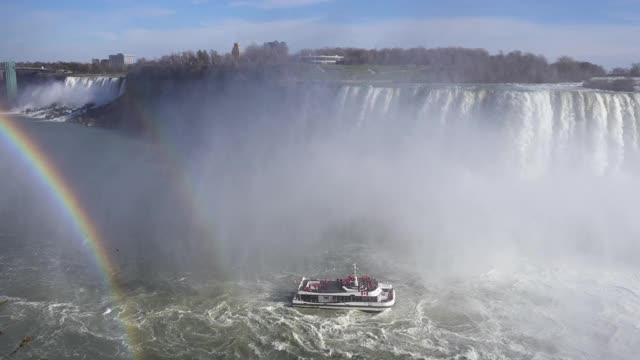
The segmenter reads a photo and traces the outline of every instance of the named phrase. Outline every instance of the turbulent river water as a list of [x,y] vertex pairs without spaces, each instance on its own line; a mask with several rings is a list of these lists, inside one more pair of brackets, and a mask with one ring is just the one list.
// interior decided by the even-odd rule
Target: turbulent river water
[[[12,352],[26,335],[34,339],[11,358],[83,359],[338,358],[372,359],[634,359],[640,351],[640,273],[638,265],[640,225],[635,221],[640,133],[640,94],[587,91],[568,86],[352,86],[298,90],[294,101],[266,111],[258,101],[249,120],[208,126],[207,141],[198,140],[197,150],[183,153],[184,143],[166,147],[103,130],[13,118],[68,181],[98,230],[118,279],[117,289],[106,282],[92,249],[81,240],[61,206],[25,160],[0,143],[0,332],[0,357]],[[380,314],[300,310],[287,306],[301,276],[345,277],[355,261],[362,271],[394,284],[399,299],[395,308]]]

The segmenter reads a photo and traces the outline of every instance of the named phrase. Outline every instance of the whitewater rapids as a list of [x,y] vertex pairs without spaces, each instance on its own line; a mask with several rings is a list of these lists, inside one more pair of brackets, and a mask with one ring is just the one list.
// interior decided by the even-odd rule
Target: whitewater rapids
[[[359,255],[364,267],[385,270],[385,278],[392,281],[401,297],[396,307],[379,315],[350,311],[299,310],[286,305],[299,276],[289,273],[265,273],[257,280],[202,280],[185,273],[161,280],[149,280],[127,288],[127,296],[133,307],[125,315],[123,306],[112,305],[109,297],[96,283],[71,273],[82,269],[67,261],[63,272],[46,248],[38,252],[39,270],[32,269],[32,258],[11,251],[2,255],[4,277],[0,285],[1,300],[8,300],[0,309],[0,322],[5,339],[0,346],[2,353],[8,353],[24,334],[35,336],[34,344],[19,354],[26,358],[128,358],[131,350],[151,359],[265,358],[412,359],[434,358],[451,359],[634,359],[640,344],[640,326],[637,315],[640,310],[640,276],[623,271],[578,271],[572,266],[540,267],[524,263],[517,269],[494,269],[468,278],[429,279],[393,265],[375,252]],[[349,259],[332,258],[330,262],[312,264],[316,273],[332,275],[332,263]],[[124,326],[133,327],[141,336],[134,345],[127,338]],[[45,274],[46,270],[57,272],[56,278]],[[21,284],[30,280],[32,291]],[[45,295],[45,291],[54,292],[57,296]]]

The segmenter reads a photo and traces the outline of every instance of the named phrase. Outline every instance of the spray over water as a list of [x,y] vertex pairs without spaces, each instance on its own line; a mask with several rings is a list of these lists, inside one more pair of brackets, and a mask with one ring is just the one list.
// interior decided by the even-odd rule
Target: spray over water
[[[145,103],[146,120],[163,141],[151,145],[94,130],[74,127],[59,133],[39,125],[29,129],[40,138],[72,180],[109,244],[127,296],[137,306],[131,314],[107,302],[91,284],[91,278],[70,273],[65,267],[83,268],[82,261],[69,262],[69,256],[44,247],[41,256],[51,268],[48,289],[62,289],[54,300],[26,301],[28,290],[19,287],[26,264],[16,256],[3,262],[13,275],[1,290],[15,298],[7,311],[28,319],[43,318],[55,324],[64,322],[63,331],[54,326],[41,330],[48,344],[34,353],[68,355],[68,349],[58,349],[55,342],[64,336],[79,343],[90,330],[94,348],[121,349],[129,347],[112,324],[120,316],[144,336],[134,349],[155,358],[260,357],[336,357],[551,358],[631,358],[640,348],[636,315],[640,308],[640,280],[636,277],[639,227],[634,217],[639,148],[640,98],[636,93],[610,93],[560,86],[481,85],[475,86],[414,86],[229,84],[218,88],[203,82]],[[301,275],[342,276],[354,261],[365,271],[392,282],[400,295],[396,309],[376,317],[353,312],[336,314],[300,312],[285,305]],[[20,208],[26,212],[44,205],[34,194]],[[55,215],[39,210],[44,227],[52,229]],[[33,185],[11,182],[7,187],[22,191]],[[99,149],[108,149],[97,166],[92,160]],[[124,352],[106,352],[95,358],[122,357]],[[76,248],[70,238],[65,248]],[[3,194],[10,202],[17,195]],[[71,237],[63,229],[59,237]]]

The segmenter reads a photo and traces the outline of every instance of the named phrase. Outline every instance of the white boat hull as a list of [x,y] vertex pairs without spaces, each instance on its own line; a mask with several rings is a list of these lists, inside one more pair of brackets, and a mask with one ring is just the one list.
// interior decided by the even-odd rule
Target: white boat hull
[[395,303],[395,300],[391,301],[387,303],[377,303],[369,305],[356,304],[334,303],[323,303],[325,304],[317,303],[310,303],[294,300],[291,305],[295,307],[306,308],[326,309],[339,310],[358,310],[368,312],[381,312],[392,307]]

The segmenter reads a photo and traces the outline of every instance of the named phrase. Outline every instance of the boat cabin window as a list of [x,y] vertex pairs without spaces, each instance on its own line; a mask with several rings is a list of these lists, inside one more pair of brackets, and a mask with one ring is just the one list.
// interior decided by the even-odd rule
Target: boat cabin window
[[318,301],[318,296],[316,295],[300,295],[300,300],[307,302],[313,302],[317,303]]
[[337,296],[336,299],[337,302],[377,302],[377,297],[368,296]]

